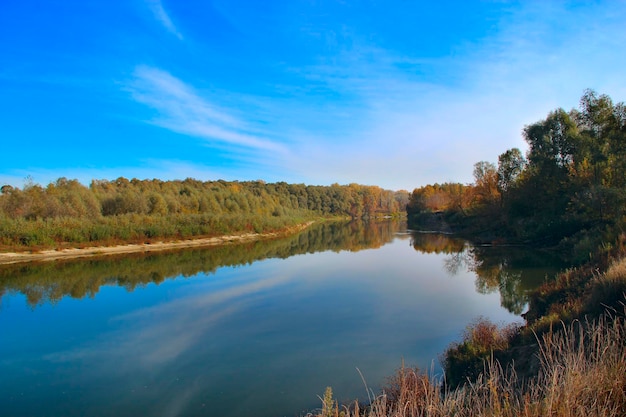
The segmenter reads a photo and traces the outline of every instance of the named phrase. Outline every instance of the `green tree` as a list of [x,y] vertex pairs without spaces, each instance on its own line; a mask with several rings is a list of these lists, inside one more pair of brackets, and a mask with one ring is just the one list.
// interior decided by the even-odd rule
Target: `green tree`
[[529,146],[526,168],[519,178],[518,186],[514,195],[509,194],[510,202],[509,213],[512,219],[526,219],[524,227],[517,231],[532,239],[540,238],[546,241],[557,242],[563,237],[573,234],[578,226],[564,216],[568,209],[570,198],[576,191],[576,183],[572,174],[580,141],[576,124],[569,114],[561,109],[549,113],[546,119],[524,127],[524,138]]
[[510,188],[514,186],[515,182],[522,173],[526,165],[526,161],[521,151],[517,148],[512,148],[498,156],[497,182],[499,191],[503,194],[509,191]]
[[568,113],[561,109],[549,113],[546,119],[524,128],[524,137],[530,148],[528,158],[531,169],[536,170],[538,175],[547,176],[559,181],[565,175],[567,175],[574,160],[574,156],[578,148],[579,139],[577,126]]

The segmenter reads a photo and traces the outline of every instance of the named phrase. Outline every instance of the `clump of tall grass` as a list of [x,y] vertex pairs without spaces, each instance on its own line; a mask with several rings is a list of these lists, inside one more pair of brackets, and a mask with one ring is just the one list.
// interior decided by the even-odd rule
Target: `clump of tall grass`
[[582,308],[583,313],[597,313],[609,309],[615,312],[619,310],[620,305],[626,296],[626,257],[612,263],[605,273],[595,276],[589,283],[586,289],[586,296]]
[[466,327],[461,341],[452,343],[440,358],[445,370],[446,383],[448,387],[455,388],[468,380],[475,380],[483,371],[483,362],[488,359],[496,353],[503,352],[511,347],[512,342],[520,332],[520,325],[515,323],[502,327],[483,317],[479,317]]
[[[326,407],[323,414],[310,415],[329,417],[439,417],[450,416],[473,417],[541,417],[545,416],[560,417],[616,417],[626,415],[626,325],[624,317],[605,315],[594,321],[575,321],[537,337],[540,366],[537,374],[529,378],[518,377],[512,367],[502,367],[498,361],[492,358],[485,362],[483,371],[476,379],[453,390],[445,387],[444,379],[431,377],[417,369],[401,368],[386,388],[365,407],[357,403],[331,409]],[[325,398],[327,404],[333,401]]]

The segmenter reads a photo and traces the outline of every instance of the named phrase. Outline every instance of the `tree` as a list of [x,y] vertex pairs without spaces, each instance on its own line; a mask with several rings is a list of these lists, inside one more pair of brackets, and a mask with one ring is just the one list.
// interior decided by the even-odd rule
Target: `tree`
[[500,195],[498,188],[498,172],[494,164],[486,161],[481,161],[474,165],[475,190],[477,199],[479,204],[493,205],[497,200],[498,202]]
[[523,156],[521,151],[517,148],[512,148],[498,156],[498,167],[497,171],[498,179],[498,189],[503,194],[507,192],[515,183],[515,182],[523,171],[526,164],[526,161]]
[[574,160],[574,156],[578,148],[578,130],[576,125],[569,114],[562,109],[559,109],[549,113],[548,117],[544,120],[531,125],[524,128],[524,137],[529,146],[528,160],[532,168],[538,170],[541,176],[550,176],[567,174],[571,165]]
[[581,175],[585,174],[586,179],[591,183],[597,186],[602,184],[609,186],[626,187],[626,179],[624,175],[626,171],[626,109],[623,103],[613,104],[611,98],[606,95],[598,95],[594,90],[586,90],[580,102],[580,111],[573,111],[572,115],[579,127],[581,139],[577,169]]
[[575,163],[580,147],[580,139],[577,126],[569,114],[561,109],[549,113],[547,118],[524,128],[524,137],[529,146],[529,150],[527,156],[528,164],[523,176],[523,181],[514,198],[513,210],[521,217],[525,217],[533,220],[535,234],[542,235],[547,239],[557,239],[573,232],[574,225],[568,225],[563,215],[567,211],[570,198],[576,191],[577,186],[574,175]]

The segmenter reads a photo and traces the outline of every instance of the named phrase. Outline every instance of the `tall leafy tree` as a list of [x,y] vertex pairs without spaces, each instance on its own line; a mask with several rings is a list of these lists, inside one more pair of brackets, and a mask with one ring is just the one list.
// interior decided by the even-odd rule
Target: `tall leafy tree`
[[494,205],[500,199],[500,193],[498,187],[498,172],[494,164],[490,162],[482,161],[474,165],[475,192],[478,203],[490,206]]
[[528,154],[528,158],[531,168],[537,171],[541,175],[548,175],[560,178],[563,174],[567,174],[571,164],[572,164],[578,143],[578,130],[574,121],[566,111],[559,109],[550,113],[546,119],[528,126],[524,130],[524,137],[530,148]]
[[572,110],[572,116],[577,122],[580,132],[580,145],[575,168],[577,181],[580,185],[580,189],[574,197],[574,214],[590,223],[609,223],[620,216],[626,203],[626,110],[623,103],[614,104],[608,95],[598,95],[594,90],[587,90],[580,101],[580,110]]
[[526,161],[521,151],[517,148],[512,148],[498,156],[498,167],[497,171],[498,179],[498,188],[502,194],[508,192],[514,185],[516,181],[522,173],[526,165]]
[[555,239],[564,232],[568,233],[563,216],[568,207],[569,197],[575,190],[575,184],[570,176],[579,141],[577,126],[569,114],[561,109],[550,112],[546,119],[525,127],[524,132],[524,137],[529,146],[527,171],[524,176],[524,185],[517,197],[517,214],[532,219],[536,228],[535,233],[544,235],[549,239]]

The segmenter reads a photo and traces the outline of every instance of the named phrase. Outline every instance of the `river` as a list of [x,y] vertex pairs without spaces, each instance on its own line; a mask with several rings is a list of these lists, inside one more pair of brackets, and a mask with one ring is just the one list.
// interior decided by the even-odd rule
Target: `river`
[[0,414],[10,416],[299,416],[320,405],[319,397],[329,385],[339,400],[367,399],[367,388],[376,391],[402,362],[441,374],[437,358],[451,342],[458,340],[467,324],[481,315],[499,323],[521,322],[527,293],[562,268],[554,258],[525,248],[477,247],[454,237],[409,231],[402,222],[363,223],[317,223],[298,235],[274,240],[200,249],[78,260],[0,266]]

